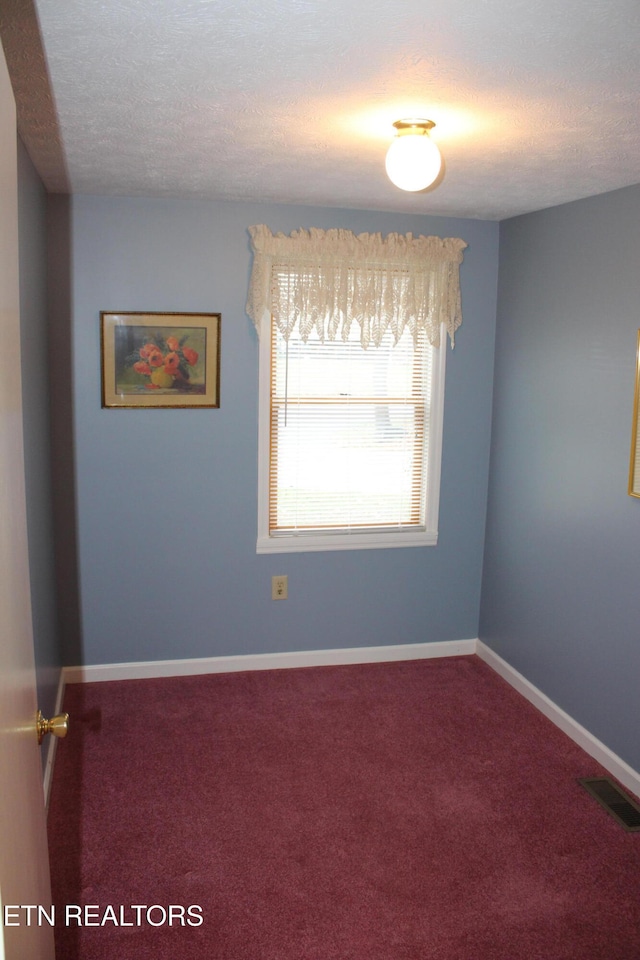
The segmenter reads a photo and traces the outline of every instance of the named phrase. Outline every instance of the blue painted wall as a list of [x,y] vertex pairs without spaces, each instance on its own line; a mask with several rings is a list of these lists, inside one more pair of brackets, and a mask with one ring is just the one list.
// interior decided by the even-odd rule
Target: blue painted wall
[[482,595],[481,638],[547,695],[631,765],[640,770],[640,584],[640,501],[627,496],[636,341],[640,318],[640,185],[501,223],[500,269],[490,492]]
[[[21,339],[23,421],[25,464],[25,480],[32,612],[38,703],[45,716],[51,716],[54,710],[61,665],[56,592],[51,462],[50,383],[46,254],[46,194],[22,142],[18,139],[18,186]],[[43,751],[43,764],[47,756]]]
[[54,455],[52,465],[54,530],[56,562],[56,591],[61,652],[64,664],[81,662],[82,651],[79,606],[79,576],[77,550],[77,526],[76,503],[72,327],[71,198],[65,195],[47,195],[48,312],[50,331],[50,366],[54,374],[50,378],[51,432]]
[[[498,254],[498,225],[494,223],[333,209],[251,204],[75,196],[72,200],[72,288],[74,416],[83,662],[88,664],[461,639],[477,637],[489,450]],[[469,244],[461,271],[464,323],[448,358],[439,543],[438,547],[261,557],[256,556],[258,340],[244,309],[251,263],[247,226],[262,222],[285,233],[300,226],[462,237]],[[222,313],[221,409],[217,410],[104,410],[100,408],[99,311],[201,311]],[[269,599],[272,574],[289,574],[289,600],[278,604]]]

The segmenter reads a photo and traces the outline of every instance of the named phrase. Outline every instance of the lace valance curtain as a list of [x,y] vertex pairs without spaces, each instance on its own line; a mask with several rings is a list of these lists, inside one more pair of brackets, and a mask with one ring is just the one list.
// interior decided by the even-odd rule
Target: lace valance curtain
[[445,326],[453,346],[455,333],[462,320],[459,280],[459,268],[466,243],[460,239],[391,234],[384,238],[379,234],[355,234],[346,230],[301,229],[286,236],[281,233],[274,235],[264,224],[249,227],[254,258],[246,311],[259,331],[264,316],[272,315],[286,341],[297,326],[305,342],[314,330],[321,340],[347,339],[353,322],[359,326],[362,346],[378,345],[389,328],[396,343],[407,326],[414,338],[423,329],[430,343],[439,346],[441,324]]

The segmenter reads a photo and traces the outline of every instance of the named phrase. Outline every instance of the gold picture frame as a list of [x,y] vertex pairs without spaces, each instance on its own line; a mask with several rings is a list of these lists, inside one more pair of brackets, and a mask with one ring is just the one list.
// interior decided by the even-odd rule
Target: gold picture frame
[[630,463],[628,492],[630,496],[640,498],[640,329],[638,332],[636,356],[636,368],[632,430]]
[[221,313],[173,313],[111,312],[101,311],[102,407],[110,408],[218,408],[220,404],[220,347]]

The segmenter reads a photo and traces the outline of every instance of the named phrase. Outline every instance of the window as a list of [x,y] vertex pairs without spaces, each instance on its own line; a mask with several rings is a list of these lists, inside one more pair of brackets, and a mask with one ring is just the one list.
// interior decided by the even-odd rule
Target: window
[[423,333],[416,344],[406,330],[396,347],[388,330],[379,346],[363,350],[355,327],[346,341],[321,341],[315,336],[305,344],[295,331],[287,342],[273,321],[270,336],[263,339],[261,355],[259,518],[258,552],[340,549],[375,546],[427,545],[436,543],[445,350],[429,345]]
[[[437,542],[437,527],[446,347],[446,332],[440,344],[440,313],[432,308],[437,284],[429,283],[430,308],[421,324],[415,322],[415,309],[407,309],[408,300],[415,297],[414,280],[403,256],[390,263],[372,263],[370,249],[364,271],[349,258],[336,273],[335,244],[330,270],[307,257],[286,264],[281,256],[270,259],[258,280],[268,297],[261,307],[248,304],[249,315],[259,314],[260,353],[258,553],[433,545]],[[378,285],[383,293],[363,302],[361,289]],[[460,321],[454,310],[453,327],[445,327],[451,334]],[[440,273],[449,288],[449,270]],[[437,238],[417,238],[446,244]]]

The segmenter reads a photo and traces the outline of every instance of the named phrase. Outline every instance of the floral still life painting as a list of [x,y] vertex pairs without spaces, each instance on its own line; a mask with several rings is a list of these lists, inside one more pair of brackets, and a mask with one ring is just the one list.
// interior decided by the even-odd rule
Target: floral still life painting
[[219,407],[219,358],[220,314],[121,314],[102,312],[102,340],[103,407]]

